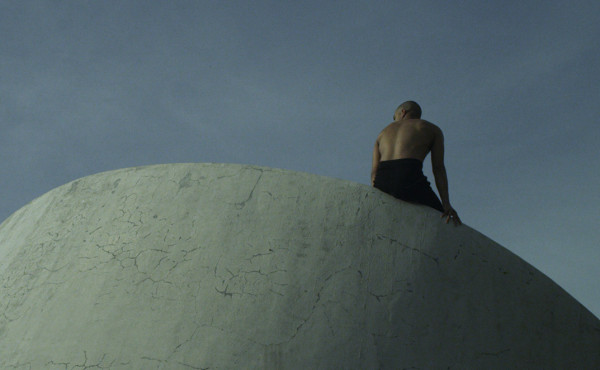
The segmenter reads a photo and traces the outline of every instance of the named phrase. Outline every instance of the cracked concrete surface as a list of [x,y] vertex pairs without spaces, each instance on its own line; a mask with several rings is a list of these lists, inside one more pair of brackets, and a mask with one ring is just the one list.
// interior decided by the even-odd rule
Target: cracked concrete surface
[[220,369],[243,368],[277,369],[466,368],[600,368],[600,325],[599,320],[540,272],[494,242],[466,226],[458,228],[443,224],[435,210],[401,202],[368,186],[320,176],[260,167],[218,164],[169,164],[111,171],[76,180],[35,199],[0,225],[0,368],[17,369]]

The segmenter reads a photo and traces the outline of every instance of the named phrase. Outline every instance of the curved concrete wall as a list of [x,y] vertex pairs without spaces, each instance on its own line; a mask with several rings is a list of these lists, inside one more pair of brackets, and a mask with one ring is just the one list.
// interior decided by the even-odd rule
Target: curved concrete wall
[[259,167],[213,164],[175,164],[118,170],[86,177],[52,190],[16,212],[0,226],[0,368],[69,369],[94,367],[108,369],[230,369],[234,368],[331,369],[420,368],[425,369],[600,368],[600,321],[543,274],[488,238],[467,227],[444,225],[435,210],[401,202],[368,186],[320,176]]

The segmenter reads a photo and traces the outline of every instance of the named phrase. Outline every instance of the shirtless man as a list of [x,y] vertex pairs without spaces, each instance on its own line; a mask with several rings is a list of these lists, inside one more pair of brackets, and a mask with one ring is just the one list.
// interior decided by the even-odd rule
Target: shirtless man
[[[440,128],[429,122],[421,119],[421,108],[415,101],[408,101],[401,104],[396,110],[393,117],[394,121],[390,124],[379,134],[374,147],[371,177],[371,182],[373,186],[402,200],[427,205],[442,212],[442,218],[446,217],[446,224],[452,219],[455,225],[460,225],[461,221],[456,212],[451,205],[449,199],[447,176],[444,163],[444,143],[443,134]],[[432,167],[436,185],[442,201],[435,195],[422,171],[422,164],[430,150]]]

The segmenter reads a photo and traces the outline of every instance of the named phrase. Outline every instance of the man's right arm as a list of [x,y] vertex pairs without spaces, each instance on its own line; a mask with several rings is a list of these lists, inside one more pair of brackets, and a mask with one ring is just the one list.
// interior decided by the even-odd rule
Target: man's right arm
[[446,217],[446,222],[447,224],[451,218],[456,225],[460,225],[461,222],[456,212],[452,207],[449,200],[449,195],[447,175],[444,162],[444,139],[442,131],[436,126],[434,126],[434,138],[431,151],[432,170],[434,175],[436,186],[441,199],[444,210],[442,217]]

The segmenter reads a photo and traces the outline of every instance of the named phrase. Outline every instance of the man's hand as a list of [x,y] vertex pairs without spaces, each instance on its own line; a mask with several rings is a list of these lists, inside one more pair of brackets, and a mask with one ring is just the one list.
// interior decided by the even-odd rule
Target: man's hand
[[446,224],[448,224],[451,218],[455,225],[455,226],[462,225],[462,223],[456,211],[450,206],[448,208],[444,207],[445,209],[441,217],[443,218],[446,217]]

